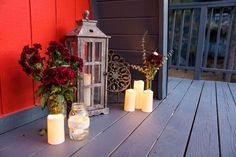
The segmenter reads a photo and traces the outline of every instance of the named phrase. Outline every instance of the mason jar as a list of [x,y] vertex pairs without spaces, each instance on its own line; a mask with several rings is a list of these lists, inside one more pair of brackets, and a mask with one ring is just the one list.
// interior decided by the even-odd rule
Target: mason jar
[[82,140],[86,138],[88,136],[89,132],[90,121],[88,113],[85,107],[84,103],[73,103],[71,109],[70,114],[69,112],[68,123],[69,131],[69,135],[72,140]]

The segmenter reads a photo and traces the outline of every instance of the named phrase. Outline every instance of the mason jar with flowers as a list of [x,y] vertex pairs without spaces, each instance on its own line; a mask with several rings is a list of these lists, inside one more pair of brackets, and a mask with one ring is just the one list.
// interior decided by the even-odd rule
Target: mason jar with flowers
[[44,57],[39,53],[42,49],[41,45],[37,43],[33,44],[33,47],[29,47],[28,45],[24,46],[23,50],[20,57],[19,63],[22,67],[26,74],[34,79],[35,82],[41,82],[36,91],[36,96],[41,98],[40,104],[43,108],[48,107],[49,114],[57,114],[61,113],[66,114],[66,104],[74,102],[77,82],[81,78],[79,74],[82,70],[83,65],[83,61],[80,57],[70,54],[67,48],[62,44],[54,41],[50,42]]

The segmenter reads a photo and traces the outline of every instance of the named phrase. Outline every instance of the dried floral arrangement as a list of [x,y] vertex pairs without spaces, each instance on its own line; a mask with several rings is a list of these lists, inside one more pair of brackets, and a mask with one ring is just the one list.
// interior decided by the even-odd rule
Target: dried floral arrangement
[[146,81],[146,89],[150,89],[151,87],[151,81],[155,79],[154,78],[156,74],[160,67],[162,67],[165,62],[172,56],[173,52],[173,50],[170,50],[167,55],[168,56],[163,56],[160,52],[158,53],[156,49],[153,53],[149,53],[148,55],[146,48],[145,47],[145,43],[146,43],[145,39],[148,33],[148,31],[146,31],[143,36],[142,39],[141,43],[142,53],[143,53],[142,55],[143,63],[140,65],[138,65],[130,64],[130,67],[137,71],[142,73],[145,75]]

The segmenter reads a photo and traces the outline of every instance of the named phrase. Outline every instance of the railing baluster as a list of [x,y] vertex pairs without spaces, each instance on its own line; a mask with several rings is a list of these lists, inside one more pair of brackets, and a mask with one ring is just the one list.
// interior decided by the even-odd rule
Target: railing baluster
[[190,50],[191,46],[192,32],[193,28],[194,16],[194,9],[192,9],[191,12],[191,16],[190,23],[191,21],[190,26],[189,35],[188,42],[187,51],[186,60],[186,64],[184,65],[188,66],[189,62]]
[[213,67],[216,68],[218,55],[219,51],[219,46],[221,34],[222,22],[224,8],[221,8],[220,11],[220,17],[217,31],[216,48],[215,50],[214,61]]
[[200,22],[200,24],[198,34],[198,39],[197,48],[195,64],[195,70],[194,79],[199,80],[201,77],[202,58],[204,49],[205,31],[207,19],[207,10],[208,10],[206,6],[203,6],[202,8],[201,6]]
[[214,9],[212,8],[210,13],[210,17],[208,25],[207,35],[206,40],[206,46],[204,58],[203,65],[203,67],[206,67],[207,65],[208,56],[209,50],[210,37],[211,31],[211,24],[214,11]]
[[183,32],[184,26],[184,22],[185,14],[185,10],[182,10],[181,15],[181,24],[180,33],[179,44],[178,55],[177,66],[181,65],[180,64],[181,55],[182,47]]
[[[173,50],[174,37],[175,29],[176,13],[176,10],[174,10],[173,20],[172,25],[171,38],[170,46],[170,50]],[[172,65],[172,56],[169,60],[169,65]]]
[[229,23],[229,27],[227,35],[226,44],[226,48],[224,60],[224,69],[226,69],[228,60],[228,56],[229,52],[230,42],[232,30],[233,18],[234,20],[233,8],[231,8],[231,11],[228,19]]

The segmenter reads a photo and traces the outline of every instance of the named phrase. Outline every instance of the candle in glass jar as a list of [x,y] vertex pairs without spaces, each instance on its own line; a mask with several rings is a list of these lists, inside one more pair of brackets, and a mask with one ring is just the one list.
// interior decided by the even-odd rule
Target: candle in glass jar
[[125,93],[125,97],[124,108],[125,111],[131,112],[135,110],[135,106],[136,92],[134,89],[127,89]]
[[62,114],[49,114],[47,117],[47,125],[48,139],[48,143],[54,145],[62,143],[65,141],[65,137],[64,124],[64,115]]
[[137,109],[141,109],[142,105],[141,99],[143,98],[141,98],[144,88],[144,81],[140,80],[136,81],[134,81],[134,87],[133,85],[135,92],[136,90],[136,94],[135,107]]
[[145,90],[142,94],[142,109],[140,109],[144,112],[152,112],[153,108],[153,91],[151,90]]
[[[91,100],[90,102],[91,98],[91,88],[89,87],[85,87],[84,90],[84,102],[85,106],[90,106],[91,104]],[[87,73],[84,73],[84,86],[92,85],[91,84],[91,74]]]

